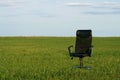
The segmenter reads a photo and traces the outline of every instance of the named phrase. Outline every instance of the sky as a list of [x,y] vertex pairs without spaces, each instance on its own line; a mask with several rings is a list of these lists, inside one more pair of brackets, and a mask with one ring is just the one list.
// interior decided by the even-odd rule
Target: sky
[[120,36],[120,0],[0,0],[0,36],[75,36],[76,32],[76,30],[87,29],[91,29],[92,31],[93,36]]

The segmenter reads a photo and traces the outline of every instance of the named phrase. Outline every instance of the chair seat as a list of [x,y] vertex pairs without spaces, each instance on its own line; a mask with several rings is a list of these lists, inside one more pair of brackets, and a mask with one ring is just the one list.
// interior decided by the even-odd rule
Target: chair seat
[[74,52],[70,54],[70,56],[75,57],[81,57],[90,56],[91,58],[91,54],[85,53],[76,53]]

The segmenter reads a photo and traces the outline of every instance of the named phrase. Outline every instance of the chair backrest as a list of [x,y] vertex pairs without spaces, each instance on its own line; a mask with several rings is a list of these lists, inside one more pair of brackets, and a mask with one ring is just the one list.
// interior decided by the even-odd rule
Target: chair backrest
[[91,53],[90,48],[92,45],[92,31],[90,30],[77,30],[76,35],[76,39],[75,48],[75,52],[78,53],[86,54],[90,55],[90,51]]

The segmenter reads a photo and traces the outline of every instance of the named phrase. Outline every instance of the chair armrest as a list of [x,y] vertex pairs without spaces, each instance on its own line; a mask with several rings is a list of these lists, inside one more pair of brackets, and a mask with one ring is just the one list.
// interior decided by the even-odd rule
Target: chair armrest
[[73,48],[73,45],[70,45],[68,48],[68,50],[71,57],[71,52],[72,54],[71,48]]
[[89,55],[87,56],[91,57],[92,53],[92,51],[93,45],[91,45],[88,50]]
[[91,45],[91,49],[92,48],[95,46]]
[[68,48],[69,54],[71,58],[71,60],[73,60],[71,48],[73,48],[73,45],[70,45]]
[[92,45],[88,48],[91,49],[93,48],[93,45]]

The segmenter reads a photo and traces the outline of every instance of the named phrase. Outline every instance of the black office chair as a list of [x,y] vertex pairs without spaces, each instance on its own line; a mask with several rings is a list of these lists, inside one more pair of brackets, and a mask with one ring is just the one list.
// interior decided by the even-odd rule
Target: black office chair
[[73,59],[73,57],[79,57],[80,62],[80,66],[78,67],[83,68],[84,67],[83,64],[83,59],[82,61],[83,57],[89,56],[87,57],[91,57],[92,49],[93,45],[92,47],[92,31],[90,30],[77,30],[76,35],[76,39],[75,48],[75,52],[72,52],[71,49],[73,46],[74,45],[69,46],[68,49],[71,59]]

